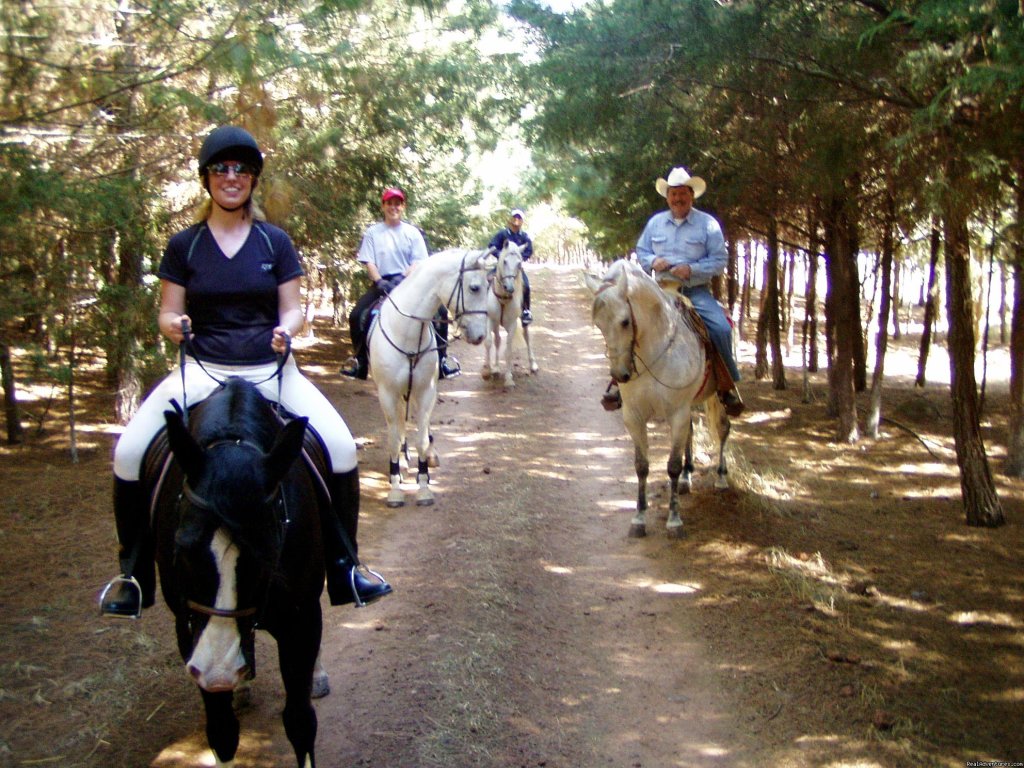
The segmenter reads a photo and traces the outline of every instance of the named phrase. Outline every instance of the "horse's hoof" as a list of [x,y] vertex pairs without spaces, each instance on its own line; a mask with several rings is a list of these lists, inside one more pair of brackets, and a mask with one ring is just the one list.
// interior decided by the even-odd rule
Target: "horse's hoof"
[[641,524],[632,524],[629,530],[629,538],[642,538],[646,537],[646,526]]
[[389,494],[386,501],[386,506],[390,508],[395,508],[405,506],[405,498],[404,493],[400,490],[392,490]]
[[678,490],[678,495],[689,495],[691,492],[691,485],[688,483],[680,483]]
[[489,380],[491,377],[491,371],[487,370],[485,370],[481,372],[481,376],[484,381]]
[[530,369],[531,373],[537,373],[539,370],[539,365],[535,363],[531,364]]
[[325,673],[321,675],[314,675],[311,694],[311,698],[316,699],[326,697],[330,692],[329,676]]
[[429,491],[422,493],[417,495],[416,502],[416,506],[432,506],[435,502],[432,492]]
[[715,483],[715,489],[719,491],[724,491],[729,490],[730,487],[727,479],[723,477],[719,477]]
[[677,540],[680,539],[685,538],[685,534],[684,529],[682,525],[668,527],[666,532],[669,539]]
[[428,468],[436,468],[440,467],[439,455],[433,453],[428,456],[427,463]]

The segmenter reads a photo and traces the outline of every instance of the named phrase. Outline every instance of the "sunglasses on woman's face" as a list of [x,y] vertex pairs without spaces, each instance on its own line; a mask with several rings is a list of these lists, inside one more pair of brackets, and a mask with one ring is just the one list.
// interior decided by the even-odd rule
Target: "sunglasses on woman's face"
[[208,169],[214,175],[220,177],[226,177],[232,170],[237,177],[253,177],[256,173],[256,169],[252,166],[248,164],[235,162],[219,162],[208,165]]

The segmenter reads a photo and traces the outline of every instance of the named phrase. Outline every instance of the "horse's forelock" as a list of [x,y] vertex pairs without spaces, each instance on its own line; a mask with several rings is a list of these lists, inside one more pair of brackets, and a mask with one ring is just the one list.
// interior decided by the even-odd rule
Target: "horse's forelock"
[[249,555],[258,562],[269,562],[273,560],[272,553],[276,543],[269,534],[275,532],[274,506],[277,502],[270,499],[270,493],[265,486],[266,469],[261,457],[250,449],[228,444],[216,449],[216,460],[209,462],[209,470],[201,488],[196,490],[210,508],[201,510],[209,527],[224,527],[243,555]]
[[264,459],[282,425],[269,405],[253,384],[233,377],[221,388],[197,406],[190,424],[193,435],[208,455],[213,454],[214,460],[206,462],[201,488],[194,489],[212,509],[206,513],[211,516],[210,524],[223,525],[240,548],[259,558],[266,559],[271,544],[258,532],[272,529],[267,520],[269,487]]

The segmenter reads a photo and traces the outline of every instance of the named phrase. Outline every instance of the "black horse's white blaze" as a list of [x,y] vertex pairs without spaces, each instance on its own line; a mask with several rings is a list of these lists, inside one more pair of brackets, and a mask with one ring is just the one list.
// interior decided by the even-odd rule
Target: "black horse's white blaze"
[[[242,640],[236,619],[213,615],[209,618],[186,665],[187,670],[202,689],[212,692],[233,690],[244,678],[246,664],[242,650]],[[214,607],[220,610],[235,610],[238,606],[237,569],[239,550],[222,527],[217,530],[212,538],[210,546],[218,574],[218,586]]]

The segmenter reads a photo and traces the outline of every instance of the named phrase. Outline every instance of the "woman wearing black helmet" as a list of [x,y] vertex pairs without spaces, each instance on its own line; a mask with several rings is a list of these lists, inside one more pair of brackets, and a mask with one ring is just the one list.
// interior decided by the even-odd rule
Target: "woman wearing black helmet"
[[[291,240],[284,231],[267,222],[251,197],[263,168],[263,156],[253,136],[240,127],[226,126],[215,129],[204,141],[199,154],[199,174],[209,195],[197,217],[197,223],[171,237],[157,273],[161,280],[160,331],[174,343],[183,343],[183,321],[190,324],[189,346],[202,365],[193,357],[165,378],[145,400],[118,441],[114,455],[114,507],[123,575],[109,583],[99,598],[103,616],[136,617],[154,602],[155,577],[147,501],[140,482],[142,456],[165,422],[164,413],[174,401],[194,404],[208,395],[225,377],[240,376],[254,382],[271,400],[278,400],[277,355],[286,351],[290,337],[301,330],[304,320],[300,297],[300,280],[303,272]],[[326,449],[332,471],[327,480],[334,513],[321,516],[331,604],[366,603],[388,594],[392,587],[374,575],[367,576],[356,567],[355,548],[359,500],[359,482],[355,443],[341,415],[289,358],[282,370],[279,401],[290,411],[306,417]]]

